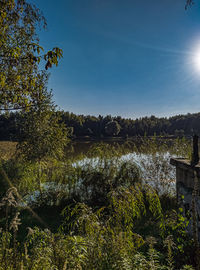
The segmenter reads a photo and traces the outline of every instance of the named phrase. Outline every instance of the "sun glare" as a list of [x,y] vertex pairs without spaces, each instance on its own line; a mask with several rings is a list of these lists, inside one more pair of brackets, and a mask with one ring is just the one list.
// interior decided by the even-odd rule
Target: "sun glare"
[[196,71],[200,73],[200,45],[194,52],[193,57],[192,55],[194,67]]

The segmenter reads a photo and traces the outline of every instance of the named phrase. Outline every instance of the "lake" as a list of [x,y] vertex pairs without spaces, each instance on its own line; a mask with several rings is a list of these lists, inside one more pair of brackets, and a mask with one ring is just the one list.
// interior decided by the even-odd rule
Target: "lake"
[[185,139],[169,140],[154,137],[152,138],[141,138],[117,142],[105,141],[98,141],[100,142],[91,141],[71,142],[66,150],[66,159],[58,169],[59,177],[57,177],[56,169],[52,167],[52,171],[50,175],[55,175],[51,182],[45,182],[44,185],[45,189],[54,190],[71,190],[71,192],[80,193],[86,189],[90,189],[91,180],[94,186],[98,184],[97,188],[101,189],[101,180],[103,186],[103,181],[115,181],[109,179],[114,179],[121,169],[124,166],[128,172],[129,178],[134,177],[135,166],[139,168],[143,184],[149,184],[155,188],[160,193],[168,193],[175,194],[175,169],[169,162],[171,157],[186,157],[190,154],[191,146],[191,142]]

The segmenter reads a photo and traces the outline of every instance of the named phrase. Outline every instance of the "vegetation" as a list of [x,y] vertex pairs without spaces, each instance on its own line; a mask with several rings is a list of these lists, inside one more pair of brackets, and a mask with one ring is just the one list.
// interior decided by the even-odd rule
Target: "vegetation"
[[[176,202],[173,170],[169,167],[169,155],[189,156],[189,142],[185,139],[178,139],[170,144],[166,141],[161,141],[156,138],[140,138],[139,142],[128,142],[123,145],[112,145],[98,144],[89,151],[86,156],[79,156],[75,159],[65,156],[65,148],[67,141],[67,134],[79,136],[85,135],[101,137],[106,135],[117,136],[151,135],[156,132],[160,134],[174,134],[173,119],[158,119],[153,117],[136,120],[108,117],[77,116],[71,113],[57,112],[46,86],[48,76],[45,70],[39,70],[39,61],[44,58],[46,71],[62,56],[62,50],[55,48],[42,56],[36,29],[41,22],[44,27],[46,23],[41,13],[34,5],[29,4],[24,0],[0,0],[1,7],[0,30],[1,39],[0,44],[1,52],[0,57],[0,109],[6,113],[0,115],[1,121],[2,139],[17,139],[16,151],[14,155],[12,147],[5,151],[5,146],[12,146],[7,143],[2,145],[0,160],[0,270],[28,269],[32,270],[57,269],[61,270],[72,269],[168,269],[199,269],[199,248],[196,239],[191,239],[186,231],[188,223],[193,222],[194,231],[197,231],[195,214],[189,220],[182,215],[182,210],[177,207]],[[184,134],[175,120],[179,136]],[[185,133],[190,135],[191,129],[184,128]],[[14,109],[20,112],[8,113],[6,112]],[[132,156],[126,151],[131,148]]]
[[32,106],[35,106],[35,101],[39,95],[41,102],[43,99],[43,80],[45,73],[40,71],[38,65],[42,59],[46,61],[46,69],[54,64],[58,64],[58,60],[62,55],[62,50],[55,48],[41,56],[40,53],[44,49],[40,46],[38,37],[36,30],[38,26],[45,27],[47,22],[38,8],[22,0],[1,0],[0,3],[1,8],[0,27],[0,37],[1,35],[0,44],[0,110],[28,109]]
[[107,135],[111,136],[115,136],[119,134],[120,130],[120,126],[117,121],[112,121],[108,122],[105,126],[105,131]]
[[[88,136],[91,138],[96,138],[101,139],[105,137],[113,136],[127,139],[128,137],[139,136],[154,136],[154,135],[167,137],[170,136],[181,137],[186,136],[190,136],[194,134],[200,134],[200,113],[173,116],[168,118],[158,118],[154,116],[137,119],[125,119],[120,117],[102,116],[97,117],[93,116],[76,115],[68,112],[58,112],[57,110],[56,115],[60,117],[60,122],[64,123],[68,131],[68,135],[72,138],[79,138],[83,136]],[[14,141],[19,140],[20,134],[20,124],[22,120],[21,114],[17,113],[12,113],[8,114],[0,114],[0,140],[12,140]]]
[[[110,137],[114,135],[110,134],[106,133],[106,127],[110,121],[111,122],[118,123],[117,133],[115,136],[124,137],[125,138],[135,136],[154,136],[155,134],[159,136],[164,136],[173,135],[181,137],[187,135],[200,134],[200,113],[183,115],[179,115],[167,118],[158,118],[154,116],[149,117],[145,117],[133,120],[134,119],[125,119],[119,116],[113,117],[109,115],[104,117],[100,115],[98,117],[92,116],[75,115],[75,114],[67,112],[61,113],[63,121],[68,127],[73,127],[74,131],[74,136],[78,137],[87,135],[88,136],[101,137],[110,135]],[[88,129],[90,129],[90,133],[89,134]]]
[[[193,269],[185,264],[196,266],[194,255],[193,240],[186,234],[187,220],[177,208],[174,192],[175,187],[171,181],[171,168],[166,166],[168,162],[168,157],[163,155],[167,149],[174,155],[186,155],[189,145],[184,139],[175,141],[171,146],[162,142],[159,146],[159,141],[145,138],[139,145],[128,145],[138,156],[133,158],[124,159],[125,146],[116,145],[107,147],[103,144],[96,145],[87,154],[87,158],[80,157],[77,161],[71,160],[47,160],[39,185],[37,175],[39,163],[22,161],[16,157],[8,160],[1,160],[1,187],[1,213],[1,269],[155,269]],[[154,178],[154,172],[158,171],[160,167],[161,174]],[[147,163],[150,169],[149,175],[145,174]],[[149,164],[145,159],[144,152],[148,156]],[[155,184],[159,182],[163,183],[159,187]],[[148,183],[150,175],[152,183]],[[168,188],[172,183],[172,189]]]

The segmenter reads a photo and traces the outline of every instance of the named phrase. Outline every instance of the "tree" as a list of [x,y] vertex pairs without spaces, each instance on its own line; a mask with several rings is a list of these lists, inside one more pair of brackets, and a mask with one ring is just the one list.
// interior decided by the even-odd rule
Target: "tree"
[[194,1],[192,0],[186,0],[185,9],[186,9],[190,6],[194,4]]
[[107,123],[105,127],[105,131],[107,135],[111,136],[115,136],[119,134],[121,128],[117,121],[111,121]]
[[74,128],[72,127],[67,127],[67,134],[69,138],[72,138],[74,133]]
[[58,60],[62,55],[62,50],[55,48],[43,55],[39,53],[44,50],[39,44],[39,39],[36,31],[38,27],[46,27],[46,21],[39,9],[34,5],[27,3],[26,0],[0,0],[1,11],[0,24],[0,110],[7,110],[20,109],[23,114],[23,119],[21,127],[21,136],[19,139],[19,147],[20,151],[26,159],[39,161],[47,157],[52,156],[57,157],[62,151],[66,143],[66,130],[60,121],[56,114],[55,107],[51,99],[51,93],[48,93],[46,85],[47,85],[48,75],[46,71],[39,69],[39,64],[42,59],[46,62],[45,66],[46,70],[54,64],[58,65]]
[[17,149],[22,157],[27,160],[32,161],[40,162],[43,160],[50,158],[61,159],[64,153],[64,149],[66,145],[68,140],[67,135],[67,129],[64,123],[61,123],[61,119],[58,115],[56,111],[56,107],[52,101],[52,94],[47,92],[47,90],[43,90],[43,96],[46,95],[46,99],[41,104],[39,99],[37,106],[33,107],[32,106],[28,112],[23,112],[23,121],[19,124],[21,125],[19,141]]
[[28,3],[24,0],[0,0],[0,81],[0,110],[28,109],[32,106],[35,106],[34,102],[37,97],[42,97],[44,85],[43,81],[44,77],[44,72],[40,72],[38,66],[41,60],[44,59],[46,69],[52,66],[53,63],[57,65],[59,57],[62,57],[62,50],[55,48],[51,51],[47,52],[46,54],[40,55],[43,49],[39,44],[39,39],[36,32],[37,26],[46,28],[46,21],[42,14],[37,7]]
[[180,137],[184,137],[184,130],[182,129],[178,130],[177,128],[174,133],[175,136]]
[[39,98],[37,106],[31,107],[29,111],[23,113],[23,121],[21,125],[19,141],[17,147],[18,153],[20,158],[24,160],[36,163],[37,167],[37,179],[41,195],[42,195],[42,190],[41,181],[43,173],[43,170],[46,166],[46,161],[54,159],[55,160],[60,159],[63,157],[66,144],[68,140],[67,135],[67,129],[64,123],[61,123],[61,119],[58,115],[56,111],[56,107],[53,103],[51,99],[51,93],[49,94],[47,90],[43,89],[43,96],[46,96],[46,99],[41,103]]

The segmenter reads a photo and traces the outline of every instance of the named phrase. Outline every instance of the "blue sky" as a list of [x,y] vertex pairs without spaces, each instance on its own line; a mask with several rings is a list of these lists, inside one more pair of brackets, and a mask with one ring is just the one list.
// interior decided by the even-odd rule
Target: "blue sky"
[[56,0],[31,0],[30,2],[36,4],[42,11],[48,22],[48,29],[39,33],[41,45],[47,50],[57,46],[63,49],[64,57],[60,62],[58,67],[51,69],[51,74],[49,82],[49,89],[53,89],[54,99],[61,109],[79,114],[104,115],[110,114],[133,118],[152,115],[161,116],[168,116],[185,113],[200,111],[200,70],[195,67],[194,62],[200,54],[200,7],[199,2],[185,12],[184,8],[186,0]]

